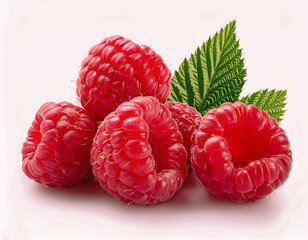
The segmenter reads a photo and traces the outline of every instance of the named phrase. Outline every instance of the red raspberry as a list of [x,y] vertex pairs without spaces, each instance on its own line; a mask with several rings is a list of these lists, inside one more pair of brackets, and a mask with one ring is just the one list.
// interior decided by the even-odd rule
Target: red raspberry
[[95,137],[91,153],[91,162],[93,166],[93,172],[103,188],[118,199],[140,205],[154,204],[170,199],[181,186],[187,175],[187,168],[185,163],[187,155],[183,142],[182,136],[178,129],[177,125],[166,106],[160,103],[153,97],[137,97],[132,100],[122,104],[113,112],[108,115],[99,127]]
[[192,143],[191,140],[191,136],[194,131],[199,128],[200,122],[202,117],[200,113],[185,103],[167,101],[165,104],[168,108],[172,114],[173,119],[174,118],[178,125],[180,131],[183,136],[184,141],[184,145],[187,152],[187,164],[190,171],[190,155],[191,157],[190,151]]
[[155,96],[159,101],[164,103],[170,94],[170,89],[171,73],[167,66],[163,62],[162,58],[149,47],[144,45],[140,46],[133,42],[120,36],[113,36],[104,39],[101,43],[94,46],[90,49],[87,57],[83,60],[77,83],[77,94],[84,108],[93,113],[102,121],[108,114],[116,109],[118,105],[137,96]]
[[243,202],[251,200],[255,200],[263,198],[272,192],[285,182],[291,169],[292,161],[292,155],[288,139],[283,129],[279,127],[277,121],[262,110],[253,105],[246,105],[239,102],[233,103],[224,103],[219,108],[211,110],[202,118],[199,129],[194,132],[192,138],[193,143],[191,151],[192,157],[192,165],[195,172],[199,179],[209,192],[222,198],[237,202]]
[[41,106],[37,113],[32,125],[29,129],[27,138],[22,147],[23,162],[22,167],[25,174],[30,178],[40,183],[50,186],[68,186],[94,179],[89,161],[91,146],[96,130],[96,123],[93,117],[87,113],[84,109],[67,102],[54,103],[49,101]]

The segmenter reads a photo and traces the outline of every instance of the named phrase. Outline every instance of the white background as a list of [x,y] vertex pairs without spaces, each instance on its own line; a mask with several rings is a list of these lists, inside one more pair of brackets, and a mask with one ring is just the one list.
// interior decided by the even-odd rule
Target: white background
[[[1,109],[0,136],[0,212],[0,240],[69,239],[245,239],[308,239],[307,171],[308,167],[307,128],[308,118],[307,101],[308,33],[308,1],[162,1],[145,2],[140,0],[130,1],[4,1],[0,1],[0,105]],[[47,101],[60,101],[65,100],[77,103],[74,83],[82,60],[91,46],[101,41],[104,37],[116,34],[122,35],[140,44],[148,45],[161,55],[173,73],[181,61],[218,30],[233,19],[237,20],[237,32],[248,73],[243,95],[265,88],[288,89],[288,104],[282,125],[290,139],[294,163],[290,177],[284,185],[264,200],[246,204],[235,204],[215,199],[200,187],[192,174],[173,199],[163,204],[151,207],[126,206],[106,193],[95,183],[70,189],[46,188],[26,178],[21,169],[21,147],[38,107]]]

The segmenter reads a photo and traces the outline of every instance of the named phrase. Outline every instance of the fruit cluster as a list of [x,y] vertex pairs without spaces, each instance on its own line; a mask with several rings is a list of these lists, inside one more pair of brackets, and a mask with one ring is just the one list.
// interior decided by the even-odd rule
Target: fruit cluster
[[161,57],[148,46],[140,46],[120,36],[113,36],[105,39],[99,44],[92,47],[82,64],[77,81],[77,95],[83,108],[67,102],[54,103],[48,102],[42,105],[36,115],[22,148],[22,169],[29,178],[48,186],[65,187],[97,179],[102,187],[116,198],[124,202],[142,205],[156,204],[170,199],[182,185],[190,171],[194,171],[199,180],[210,193],[235,202],[244,202],[263,198],[285,182],[291,169],[292,155],[288,139],[284,131],[269,114],[253,105],[246,105],[240,102],[226,103],[209,111],[202,117],[200,113],[185,103],[167,101],[171,88],[171,73]]

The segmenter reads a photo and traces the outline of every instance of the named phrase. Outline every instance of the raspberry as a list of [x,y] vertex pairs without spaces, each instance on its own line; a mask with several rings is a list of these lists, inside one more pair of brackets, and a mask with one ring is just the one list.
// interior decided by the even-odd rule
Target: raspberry
[[160,102],[164,103],[168,97],[171,89],[170,85],[171,77],[171,73],[167,66],[163,62],[162,58],[149,47],[144,45],[140,46],[133,42],[120,36],[112,36],[104,39],[101,43],[94,46],[89,50],[88,55],[83,61],[77,82],[77,94],[84,108],[96,115],[99,120],[103,120],[105,116],[116,109],[118,105],[137,96],[155,96]]
[[185,103],[167,101],[165,104],[168,108],[172,114],[172,116],[178,124],[179,130],[183,136],[184,141],[184,145],[187,152],[187,164],[189,168],[187,169],[191,170],[190,157],[191,156],[190,151],[192,142],[191,141],[191,136],[194,131],[199,128],[200,122],[202,117],[200,113]]
[[272,192],[285,182],[291,169],[292,161],[292,155],[289,142],[284,130],[280,127],[275,119],[271,117],[264,111],[253,105],[246,105],[239,102],[233,103],[224,103],[219,108],[211,110],[202,118],[199,129],[194,132],[192,138],[192,165],[195,172],[201,182],[209,192],[222,198],[237,202],[251,201],[263,198]]
[[187,175],[187,167],[185,163],[187,155],[183,143],[183,139],[176,123],[167,107],[153,97],[137,97],[129,102],[122,103],[114,112],[110,113],[100,125],[94,140],[91,155],[91,163],[93,166],[93,172],[103,188],[118,199],[125,202],[141,205],[155,204],[170,199],[181,186]]
[[28,131],[27,138],[23,145],[22,150],[23,159],[22,168],[26,175],[37,182],[50,186],[68,186],[93,179],[93,175],[91,170],[91,166],[89,162],[91,146],[96,130],[96,120],[83,109],[70,103],[66,102],[55,103],[51,102],[47,102],[40,107],[32,124]]

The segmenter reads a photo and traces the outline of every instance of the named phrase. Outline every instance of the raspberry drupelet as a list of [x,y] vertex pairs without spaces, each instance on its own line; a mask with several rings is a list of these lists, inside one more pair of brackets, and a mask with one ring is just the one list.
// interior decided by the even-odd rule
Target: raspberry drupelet
[[253,105],[248,105],[238,102],[233,103],[224,103],[219,108],[211,110],[202,118],[199,129],[193,133],[192,141],[193,143],[191,151],[192,157],[192,166],[197,176],[206,189],[213,194],[225,199],[228,199],[234,202],[242,202],[251,201],[264,198],[284,183],[288,177],[292,164],[292,155],[289,142],[284,130],[280,127],[275,119],[269,116],[269,114]]
[[92,143],[96,130],[96,120],[88,113],[80,107],[67,102],[53,103],[55,102],[47,102],[40,107],[32,124],[28,131],[28,134],[22,148],[22,158],[23,156],[22,169],[26,175],[37,182],[50,186],[54,186],[61,187],[74,185],[78,183],[86,182],[94,179],[89,161]]
[[171,78],[171,72],[165,64],[160,56],[149,47],[144,45],[140,46],[132,41],[119,36],[112,36],[104,39],[101,43],[94,46],[89,50],[88,55],[83,61],[77,81],[77,94],[83,107],[95,115],[99,120],[103,120],[105,116],[116,109],[118,105],[131,99],[138,96],[155,96],[160,102],[164,103],[170,94],[171,88],[170,84]]
[[140,205],[150,205],[165,201],[171,198],[181,186],[187,175],[186,159],[187,155],[183,143],[183,139],[176,123],[167,107],[159,102],[155,97],[137,97],[129,102],[123,103],[113,112],[108,115],[100,125],[94,140],[91,155],[91,163],[93,166],[93,172],[103,188],[118,199],[125,202]]

